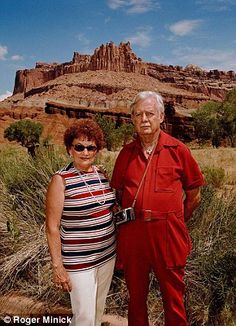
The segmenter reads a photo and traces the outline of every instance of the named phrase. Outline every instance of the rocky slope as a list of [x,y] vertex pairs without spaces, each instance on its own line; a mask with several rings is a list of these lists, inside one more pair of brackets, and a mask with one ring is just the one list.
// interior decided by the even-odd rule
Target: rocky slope
[[146,74],[146,64],[133,53],[129,43],[121,43],[118,47],[112,42],[101,46],[95,50],[93,55],[82,55],[75,51],[72,61],[60,64],[36,63],[35,69],[17,70],[14,90],[14,94],[25,92],[33,88],[41,85],[50,80],[52,80],[64,74],[70,74],[92,70],[92,71],[103,70],[120,72],[120,71]]
[[[189,65],[185,67],[147,63],[144,62],[133,53],[129,43],[120,43],[118,47],[112,42],[100,46],[95,50],[93,55],[85,55],[75,52],[73,56],[72,61],[60,64],[36,63],[36,67],[32,69],[21,70],[17,71],[15,81],[14,94],[21,93],[26,93],[33,88],[37,88],[50,80],[54,80],[58,77],[67,74],[81,73],[87,71],[96,71],[103,70],[108,71],[132,73],[146,75],[158,80],[164,84],[171,84],[179,90],[184,89],[200,95],[201,94],[217,99],[222,99],[226,91],[232,88],[236,83],[236,74],[232,71],[225,72],[216,70],[207,71],[203,70],[195,65]],[[105,91],[109,93],[116,92],[116,88]]]
[[236,86],[236,75],[234,71],[224,72],[216,70],[210,71],[203,70],[195,65],[189,65],[185,68],[178,66],[170,66],[144,62],[133,53],[129,43],[120,43],[118,46],[111,42],[96,48],[93,55],[85,55],[75,52],[71,61],[60,64],[36,63],[36,68],[17,71],[13,96],[0,103],[0,129],[2,121],[27,116],[32,117],[32,113],[36,114],[35,119],[45,119],[48,114],[59,113],[71,117],[91,116],[98,112],[108,115],[113,119],[129,120],[129,104],[136,93],[142,90],[150,90],[157,91],[163,95],[167,110],[166,129],[176,136],[186,134],[183,138],[192,137],[192,131],[190,114],[192,110],[196,109],[203,103],[209,100],[219,101],[223,99],[227,91]]

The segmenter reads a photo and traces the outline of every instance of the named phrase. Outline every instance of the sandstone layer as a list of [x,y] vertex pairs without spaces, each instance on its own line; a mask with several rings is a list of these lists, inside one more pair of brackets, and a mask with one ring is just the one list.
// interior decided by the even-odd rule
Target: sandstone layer
[[[236,85],[236,74],[233,70],[227,72],[215,70],[206,71],[195,65],[189,65],[184,68],[180,66],[164,65],[144,62],[133,53],[129,43],[120,43],[118,47],[112,42],[100,46],[95,50],[93,55],[86,55],[75,52],[71,61],[60,64],[54,63],[50,64],[41,62],[37,63],[34,69],[17,70],[15,81],[14,94],[21,93],[26,93],[34,88],[38,89],[42,85],[49,81],[66,74],[71,74],[89,71],[97,71],[101,70],[119,72],[123,72],[147,75],[158,80],[164,84],[171,84],[178,89],[183,89],[198,94],[203,94],[217,100],[222,99],[227,91]],[[110,92],[117,91],[111,88]]]
[[74,52],[72,61],[60,64],[36,63],[36,67],[32,69],[21,70],[17,71],[15,81],[14,94],[25,92],[33,88],[41,85],[50,80],[52,80],[62,75],[67,74],[82,72],[90,70],[94,71],[99,70],[118,71],[131,72],[145,74],[147,66],[144,62],[133,53],[129,43],[121,43],[118,47],[112,42],[101,46],[95,50],[93,55],[85,55]]
[[[216,70],[206,71],[193,64],[185,67],[157,64],[145,62],[136,55],[132,50],[129,42],[116,45],[111,42],[96,48],[92,56],[75,52],[71,61],[59,64],[37,62],[35,68],[17,71],[15,80],[14,95],[6,100],[0,103],[0,121],[22,118],[26,115],[32,118],[33,112],[37,112],[35,119],[42,119],[44,114],[44,121],[48,114],[59,114],[72,118],[89,117],[99,112],[108,116],[113,119],[125,122],[130,119],[129,110],[130,103],[137,92],[144,90],[151,90],[159,92],[164,98],[166,113],[165,129],[174,135],[186,140],[193,138],[193,129],[191,123],[191,112],[196,109],[203,103],[210,100],[221,101],[229,90],[236,86],[236,74],[232,71],[225,72]],[[19,114],[23,108],[24,113]]]

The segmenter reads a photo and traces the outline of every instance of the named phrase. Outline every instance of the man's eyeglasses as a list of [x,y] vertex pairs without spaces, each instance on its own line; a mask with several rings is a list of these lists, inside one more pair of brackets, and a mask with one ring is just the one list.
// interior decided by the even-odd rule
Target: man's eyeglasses
[[95,152],[97,149],[97,147],[93,145],[83,146],[85,145],[79,144],[75,144],[77,145],[72,145],[72,147],[73,147],[75,151],[79,152],[83,152],[86,148],[89,152]]

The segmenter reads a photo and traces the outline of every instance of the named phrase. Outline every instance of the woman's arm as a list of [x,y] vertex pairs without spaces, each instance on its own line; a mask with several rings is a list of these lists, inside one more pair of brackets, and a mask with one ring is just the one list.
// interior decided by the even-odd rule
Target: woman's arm
[[50,183],[49,184],[46,196],[46,232],[49,249],[52,261],[54,282],[58,287],[68,291],[72,290],[71,289],[71,285],[68,273],[66,271],[63,265],[61,253],[60,225],[61,219],[64,203],[64,187],[65,189],[64,181],[60,175],[54,175]]

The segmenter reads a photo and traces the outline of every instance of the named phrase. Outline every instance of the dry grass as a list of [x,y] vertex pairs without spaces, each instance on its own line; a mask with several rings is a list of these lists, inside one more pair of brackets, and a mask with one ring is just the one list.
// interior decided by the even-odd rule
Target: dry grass
[[236,148],[232,148],[226,147],[228,148],[221,147],[223,148],[212,149],[214,148],[199,149],[195,149],[191,151],[196,160],[198,161],[203,170],[207,167],[217,168],[221,168],[225,171],[226,177],[225,183],[231,185],[236,185]]
[[2,276],[0,282],[0,287],[4,290],[8,290],[14,282],[18,275],[24,273],[30,266],[34,264],[39,260],[44,260],[48,253],[47,247],[45,239],[45,234],[44,227],[38,227],[38,225],[32,225],[32,222],[30,228],[26,223],[24,226],[24,237],[21,237],[20,245],[17,251],[6,257],[2,259],[0,267],[1,268]]
[[[0,266],[1,274],[0,285],[1,289],[6,295],[10,292],[17,291],[21,294],[39,300],[44,300],[52,305],[59,303],[69,308],[69,299],[67,295],[57,292],[54,287],[51,280],[51,266],[45,238],[43,219],[43,204],[46,185],[51,174],[63,160],[56,158],[52,155],[42,156],[40,161],[34,161],[25,157],[25,152],[19,152],[19,156],[11,149],[5,159],[1,155],[0,164],[0,232],[2,246],[0,253]],[[218,271],[217,265],[229,250],[235,242],[235,219],[234,212],[235,194],[232,189],[236,182],[236,150],[231,148],[222,148],[218,149],[207,149],[191,150],[203,169],[210,166],[224,169],[227,176],[225,182],[231,185],[231,192],[224,192],[223,196],[216,196],[210,191],[204,191],[202,205],[189,225],[194,241],[194,249],[189,261],[186,275],[188,307],[188,313],[191,321],[190,325],[205,325],[208,315],[209,299],[211,284],[209,265],[214,267],[212,272]],[[127,317],[128,296],[125,283],[122,275],[115,274],[107,303],[107,312]],[[152,325],[162,325],[163,317],[162,306],[157,281],[152,276],[151,280],[149,300],[149,311]],[[105,167],[109,175],[111,175],[117,153],[110,153],[104,150],[98,159],[98,163]],[[226,321],[220,326],[233,326],[231,306],[227,305],[223,311]],[[221,273],[217,280],[221,284]],[[229,287],[227,294],[229,297],[231,291]],[[24,161],[24,166],[20,164]]]

